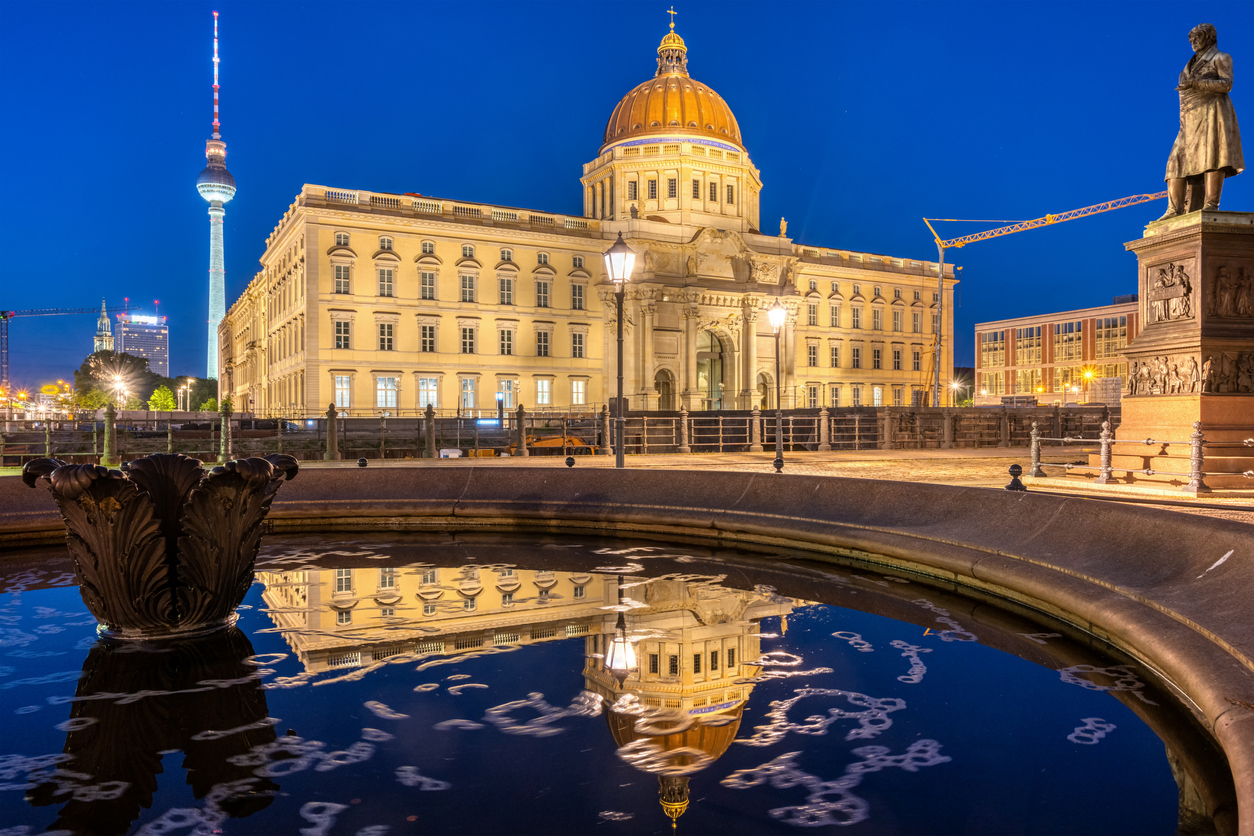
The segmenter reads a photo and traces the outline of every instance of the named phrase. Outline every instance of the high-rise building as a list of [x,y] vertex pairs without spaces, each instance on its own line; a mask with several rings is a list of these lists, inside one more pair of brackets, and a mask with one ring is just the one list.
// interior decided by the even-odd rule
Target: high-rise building
[[207,167],[200,173],[197,183],[198,192],[209,203],[210,229],[209,299],[207,377],[218,378],[218,327],[225,313],[224,251],[223,235],[224,204],[232,199],[236,190],[234,178],[225,167],[226,143],[221,139],[219,113],[217,11],[214,15],[214,85],[214,113],[212,138],[206,141]]
[[118,314],[119,323],[115,343],[117,352],[145,358],[149,361],[149,367],[155,373],[164,377],[169,375],[169,337],[166,317]]
[[101,312],[97,322],[97,329],[94,340],[93,353],[104,351],[112,351],[114,346],[114,341],[104,299],[102,299]]

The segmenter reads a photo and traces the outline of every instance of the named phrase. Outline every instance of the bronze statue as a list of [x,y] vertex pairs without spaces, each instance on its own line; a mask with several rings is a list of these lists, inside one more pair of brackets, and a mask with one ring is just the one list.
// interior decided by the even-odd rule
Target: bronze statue
[[[1195,27],[1188,36],[1195,53],[1179,76],[1180,125],[1178,134],[1169,156],[1165,177],[1168,187],[1169,208],[1160,220],[1202,209],[1218,210],[1224,179],[1241,173],[1244,168],[1237,118],[1229,94],[1233,81],[1232,56],[1217,50],[1217,34],[1213,25],[1207,23]],[[1186,184],[1190,188],[1186,206]],[[1204,204],[1201,198],[1204,189]]]

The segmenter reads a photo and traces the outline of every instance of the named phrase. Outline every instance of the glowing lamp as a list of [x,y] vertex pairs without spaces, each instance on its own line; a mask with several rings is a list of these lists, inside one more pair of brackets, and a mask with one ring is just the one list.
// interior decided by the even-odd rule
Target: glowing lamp
[[604,253],[606,269],[611,281],[616,284],[622,284],[628,281],[634,268],[636,253],[624,242],[621,231],[616,241],[612,247]]
[[786,310],[777,299],[775,303],[768,311],[768,319],[773,329],[777,331],[783,326],[786,316]]

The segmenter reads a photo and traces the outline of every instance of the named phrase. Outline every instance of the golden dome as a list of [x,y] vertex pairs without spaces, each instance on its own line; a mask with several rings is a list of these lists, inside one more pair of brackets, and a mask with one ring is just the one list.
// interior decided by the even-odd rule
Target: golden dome
[[617,104],[606,126],[603,146],[639,136],[660,134],[705,137],[732,144],[743,150],[738,124],[731,110],[721,96],[707,85],[691,78],[687,71],[687,49],[682,38],[673,31],[664,36],[658,49],[658,69],[655,77],[635,87]]

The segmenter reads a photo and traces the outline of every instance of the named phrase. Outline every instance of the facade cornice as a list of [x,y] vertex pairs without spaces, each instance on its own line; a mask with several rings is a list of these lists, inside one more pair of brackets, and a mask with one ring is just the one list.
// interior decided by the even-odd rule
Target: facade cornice
[[[455,237],[460,233],[463,238],[468,229],[475,229],[475,235],[491,237],[495,240],[504,242],[507,236],[512,240],[551,242],[569,248],[577,241],[600,242],[604,236],[593,230],[560,229],[540,230],[442,220],[443,216],[429,215],[401,216],[381,215],[366,211],[355,212],[344,208],[329,209],[321,207],[301,206],[298,212],[310,219],[332,219],[362,221],[368,219],[372,228],[398,227],[408,230],[439,231],[445,232],[451,237]],[[598,242],[587,249],[599,252],[601,248]]]

